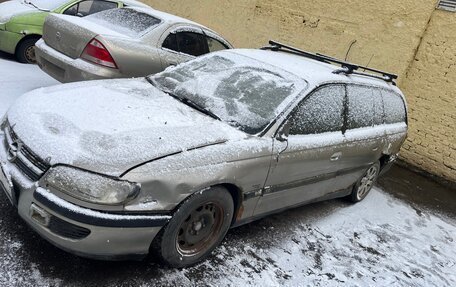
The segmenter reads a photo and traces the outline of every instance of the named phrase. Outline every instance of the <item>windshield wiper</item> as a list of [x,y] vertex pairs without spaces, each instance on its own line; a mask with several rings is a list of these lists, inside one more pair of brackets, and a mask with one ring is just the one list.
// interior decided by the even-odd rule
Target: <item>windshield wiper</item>
[[146,80],[152,85],[158,89],[172,97],[177,100],[211,117],[217,120],[221,121],[220,117],[219,117],[215,114],[206,108],[194,102],[187,98],[180,97],[167,90],[164,90],[158,87],[157,86],[153,79],[149,77],[146,77]]
[[32,6],[37,9],[41,11],[48,12],[52,11],[50,10],[41,8],[37,6],[33,3],[30,1],[28,1],[24,0],[24,3]]
[[221,121],[221,119],[215,114],[206,108],[194,102],[187,98],[182,98],[171,93],[167,92],[167,94],[185,104],[217,120]]

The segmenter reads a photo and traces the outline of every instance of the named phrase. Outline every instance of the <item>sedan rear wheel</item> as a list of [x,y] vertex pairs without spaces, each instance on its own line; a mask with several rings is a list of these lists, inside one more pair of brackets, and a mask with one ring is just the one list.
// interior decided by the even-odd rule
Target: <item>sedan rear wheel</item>
[[377,162],[371,166],[356,184],[353,189],[351,196],[351,201],[356,203],[362,201],[369,193],[372,189],[378,177],[380,170],[380,163]]
[[212,188],[198,192],[190,197],[181,205],[173,216],[172,220],[162,230],[154,242],[154,247],[156,252],[166,264],[178,268],[190,266],[199,262],[207,257],[221,242],[225,236],[230,226],[233,217],[234,207],[233,200],[229,192],[222,187],[212,187]]

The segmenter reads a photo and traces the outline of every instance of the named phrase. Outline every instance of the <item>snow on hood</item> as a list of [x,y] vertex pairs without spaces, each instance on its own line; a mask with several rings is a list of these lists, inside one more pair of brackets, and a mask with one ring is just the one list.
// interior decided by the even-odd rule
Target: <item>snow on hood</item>
[[9,21],[12,17],[29,12],[39,11],[38,10],[32,7],[27,5],[21,1],[19,0],[11,0],[13,1],[9,1],[2,3],[0,3],[0,23],[5,23]]
[[17,100],[8,113],[8,120],[22,142],[43,159],[50,158],[50,164],[66,164],[110,175],[119,176],[128,169],[145,162],[177,152],[246,137],[245,134],[226,124],[205,115],[181,103],[155,88],[143,79],[115,80],[96,81],[62,85],[36,90],[26,94]]

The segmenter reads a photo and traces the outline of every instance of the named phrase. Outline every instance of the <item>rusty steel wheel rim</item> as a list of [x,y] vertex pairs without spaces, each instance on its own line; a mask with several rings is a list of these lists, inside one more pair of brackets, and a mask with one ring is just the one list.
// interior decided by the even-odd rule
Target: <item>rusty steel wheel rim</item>
[[33,46],[29,46],[31,47],[27,47],[27,49],[25,51],[25,56],[28,62],[31,63],[36,63],[35,47]]
[[201,205],[197,208],[193,210],[190,214],[184,221],[179,228],[176,240],[177,251],[183,256],[195,256],[204,253],[218,241],[221,228],[223,224],[224,211],[221,205],[213,202],[209,202]]

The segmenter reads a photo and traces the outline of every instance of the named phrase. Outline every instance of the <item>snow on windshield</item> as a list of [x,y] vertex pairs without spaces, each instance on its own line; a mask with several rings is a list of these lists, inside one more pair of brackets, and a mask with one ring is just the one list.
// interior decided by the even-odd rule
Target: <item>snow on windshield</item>
[[61,6],[70,1],[68,0],[26,0],[25,3],[29,3],[29,2],[42,9],[53,10],[60,7]]
[[147,30],[161,23],[161,20],[145,13],[130,9],[113,9],[104,11],[87,16],[86,19],[106,27],[112,27],[112,29],[122,34],[132,37],[138,37],[142,34]]
[[298,77],[280,69],[245,56],[229,52],[221,52],[181,65],[176,68],[167,70],[153,77],[152,81],[160,88],[181,98],[189,100],[209,110],[224,121],[247,133],[254,134],[261,132],[298,94],[306,88],[307,83]]

